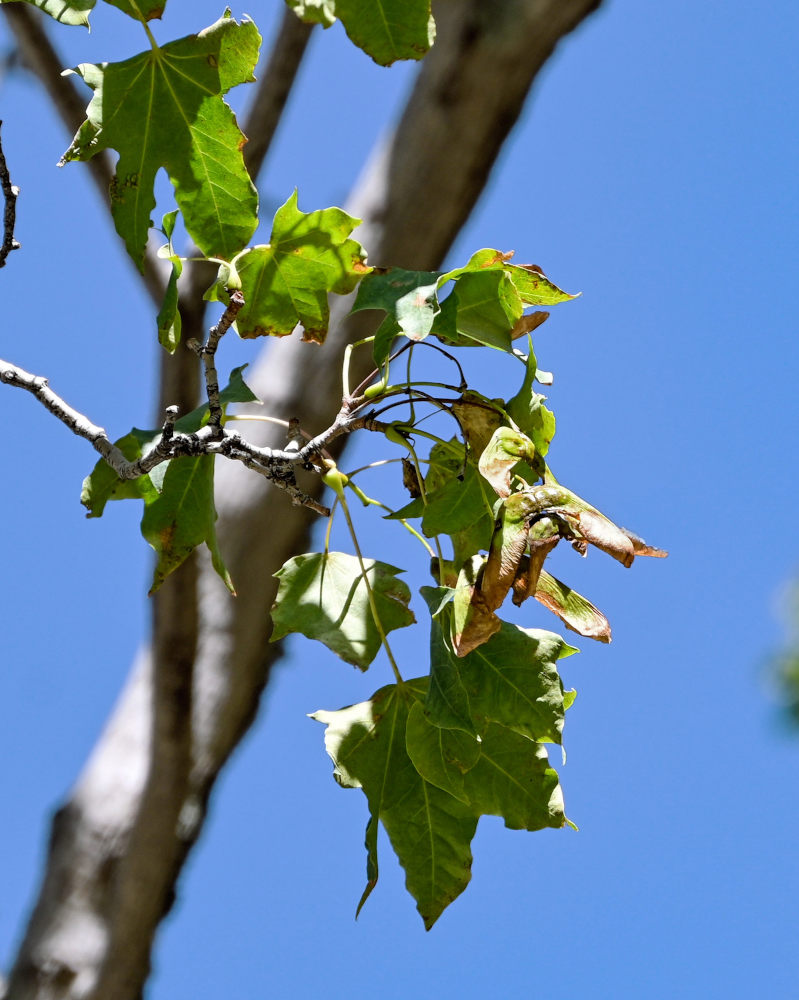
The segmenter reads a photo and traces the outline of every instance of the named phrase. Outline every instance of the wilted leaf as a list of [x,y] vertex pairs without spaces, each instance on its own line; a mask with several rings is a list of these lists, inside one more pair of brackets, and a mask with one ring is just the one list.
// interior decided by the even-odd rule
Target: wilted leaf
[[[560,618],[568,628],[583,636],[605,643],[611,642],[611,626],[604,614],[578,593],[545,571],[541,571],[534,596],[537,600]],[[517,580],[518,584],[514,584],[514,604],[520,604],[527,595],[526,567],[523,565]]]
[[[272,615],[274,627],[271,640],[275,641],[291,633],[299,633],[322,642],[345,661],[365,671],[381,647],[381,637],[372,615],[367,589],[358,559],[346,552],[307,553],[289,559],[275,575],[281,582]],[[365,558],[364,564],[384,633],[412,624],[416,620],[408,607],[410,592],[407,585],[396,576],[402,570],[382,562]]]
[[473,455],[479,457],[487,447],[495,431],[503,424],[504,416],[496,407],[504,407],[503,400],[490,400],[473,390],[465,390],[460,400],[452,404],[451,409],[458,421]]
[[322,343],[326,336],[329,318],[328,293],[347,294],[368,272],[363,248],[348,236],[360,222],[336,207],[305,214],[298,210],[296,190],[275,215],[269,244],[253,247],[239,256],[235,262],[242,285],[245,304],[237,315],[236,327],[241,337],[250,338],[267,335],[282,336],[290,334],[299,322],[304,328],[303,340]]
[[535,462],[536,453],[534,444],[525,434],[517,432],[507,427],[498,427],[479,459],[479,471],[491,484],[498,496],[505,498],[510,496],[511,472],[520,461],[524,461],[531,465]]
[[523,315],[515,324],[511,332],[511,339],[516,340],[531,333],[545,322],[550,315],[550,313],[543,311],[535,311],[531,313]]
[[457,580],[452,605],[452,615],[451,640],[453,649],[457,656],[463,656],[485,642],[501,628],[501,623],[478,586],[479,574],[486,562],[485,557],[473,556],[462,564]]
[[252,80],[261,40],[252,22],[238,23],[227,14],[202,32],[156,48],[119,63],[83,64],[74,71],[95,91],[84,122],[61,161],[87,160],[104,149],[116,149],[120,155],[111,187],[112,212],[116,227],[136,265],[142,270],[151,212],[155,206],[153,186],[156,173],[162,167],[168,172],[187,230],[204,255],[229,259],[247,243],[257,224],[257,194],[244,165],[242,149],[245,140],[222,97],[232,86]]
[[488,559],[483,574],[480,589],[489,608],[495,610],[500,607],[516,579],[521,561],[528,547],[528,532],[531,515],[534,511],[529,495],[524,492],[511,495],[500,507],[491,542]]
[[664,558],[668,556],[668,552],[664,550],[648,545],[645,541],[633,533],[624,528],[621,529],[632,543],[635,556],[645,556],[659,558]]

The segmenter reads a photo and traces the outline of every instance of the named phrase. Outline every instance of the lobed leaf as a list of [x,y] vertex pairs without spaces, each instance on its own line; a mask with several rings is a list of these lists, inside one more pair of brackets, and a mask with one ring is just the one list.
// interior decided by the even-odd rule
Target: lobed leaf
[[[535,265],[515,265],[510,263],[513,252],[505,253],[492,249],[482,249],[473,254],[465,266],[442,274],[439,280],[439,286],[449,280],[456,280],[467,274],[491,272],[502,272],[511,280],[522,302],[526,305],[553,305],[572,300],[578,296],[565,292],[549,280],[540,268]],[[536,320],[535,326],[544,320]]]
[[465,888],[471,877],[471,842],[477,827],[477,817],[470,807],[423,778],[413,765],[406,748],[406,729],[409,712],[417,699],[409,684],[384,686],[370,700],[336,712],[318,711],[310,717],[326,725],[325,746],[335,765],[334,775],[342,787],[361,787],[367,797],[371,822],[367,830],[367,887],[360,905],[365,901],[377,877],[376,821],[381,820],[406,874],[406,886],[415,900],[426,929],[430,929],[443,911]]
[[[431,631],[431,647],[434,641],[438,648],[432,651],[430,691],[426,704],[432,722],[445,728],[457,728],[484,736],[488,722],[496,722],[535,741],[560,743],[564,718],[563,687],[556,665],[558,659],[576,651],[557,634],[541,630],[527,629],[500,621],[500,629],[478,648],[459,659],[450,640],[454,613],[451,605],[446,605],[438,614]],[[452,716],[434,690],[434,683],[440,688],[444,678],[447,691],[458,690],[463,712],[468,711],[471,726],[467,729],[461,720],[454,726]],[[422,588],[422,594],[431,606],[437,592],[432,588]]]
[[197,34],[147,51],[121,63],[79,65],[75,71],[95,92],[87,110],[87,117],[60,163],[88,159],[104,149],[117,149],[119,157],[111,187],[112,212],[117,230],[140,270],[155,201],[153,185],[158,169],[165,168],[175,189],[175,196],[189,234],[205,255],[230,259],[246,244],[257,226],[257,194],[244,165],[242,147],[246,141],[222,95],[237,84],[252,81],[261,39],[252,22],[238,23],[227,12],[219,21]]
[[288,5],[305,21],[329,27],[339,17],[352,42],[368,54],[378,64],[387,66],[400,59],[421,59],[435,39],[435,25],[430,9],[430,0],[287,0]]
[[481,815],[495,815],[504,818],[506,828],[534,831],[546,828],[562,828],[566,823],[562,791],[557,773],[550,765],[546,748],[506,728],[492,723],[487,728],[482,738],[480,755],[474,767],[463,774],[463,791],[471,805]]
[[436,293],[438,272],[420,271],[410,271],[399,268],[375,269],[360,283],[352,312],[368,309],[381,309],[396,321],[397,333],[401,332],[413,340],[420,340],[427,336],[440,309]]
[[[281,581],[272,613],[274,627],[271,639],[275,641],[295,632],[320,641],[345,661],[365,671],[380,650],[381,636],[372,614],[366,585],[358,558],[342,552],[307,553],[289,559],[275,575]],[[402,570],[382,562],[366,559],[364,564],[382,626],[386,633],[412,624],[416,619],[409,609],[410,592],[407,585],[396,576]]]
[[413,898],[428,930],[446,907],[463,891],[471,878],[471,843],[480,815],[501,815],[509,828],[534,830],[566,825],[557,773],[550,768],[544,747],[496,724],[489,724],[482,740],[434,725],[425,713],[426,677],[379,689],[369,700],[336,712],[318,711],[310,717],[326,725],[325,746],[334,763],[334,777],[343,787],[364,789],[371,817],[366,829],[367,885],[358,907],[359,911],[378,878],[377,821],[382,822],[406,875],[406,886]]
[[235,263],[241,282],[245,303],[237,316],[236,327],[241,337],[250,338],[267,335],[282,336],[289,335],[299,323],[304,327],[303,340],[323,343],[326,336],[329,318],[328,293],[346,294],[351,291],[370,269],[365,263],[365,250],[348,236],[360,222],[336,207],[305,214],[297,208],[297,190],[276,213],[269,244],[253,247],[238,256]]

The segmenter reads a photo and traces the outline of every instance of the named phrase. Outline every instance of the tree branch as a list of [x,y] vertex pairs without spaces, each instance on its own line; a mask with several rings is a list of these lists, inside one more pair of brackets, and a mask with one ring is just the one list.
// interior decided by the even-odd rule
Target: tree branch
[[[0,143],[0,186],[3,192],[4,200],[3,235],[2,245],[0,245],[0,267],[4,267],[8,256],[11,251],[19,248],[19,244],[14,237],[16,217],[16,202],[19,191],[17,187],[12,184],[1,142]],[[2,126],[2,121],[0,121],[0,129]]]
[[[437,7],[438,41],[425,61],[394,139],[378,152],[348,210],[366,220],[359,235],[374,261],[428,270],[437,267],[476,201],[536,74],[560,39],[598,6],[599,0],[507,0],[498,6],[480,0],[463,0]],[[119,893],[136,889],[107,879],[114,860],[142,841],[129,833],[141,819],[142,787],[152,749],[143,735],[150,731],[152,675],[148,656],[142,656],[73,795],[55,822],[43,887],[10,980],[13,1000],[136,1000],[138,995],[122,973],[114,980],[112,970],[126,968],[125,948],[133,948],[140,957],[139,982],[147,975],[145,955],[157,919],[147,907],[149,926],[121,919],[113,906]],[[194,660],[191,711],[192,765],[185,807],[194,820],[156,891],[159,901],[167,896],[186,854],[201,828],[205,807],[217,775],[253,719],[277,649],[268,645],[269,611],[275,592],[274,570],[305,546],[311,518],[305,510],[289,510],[281,497],[227,463],[219,469],[219,540],[234,576],[245,584],[232,602],[203,558],[199,579],[199,642]],[[250,382],[273,414],[288,421],[298,416],[305,428],[324,426],[338,405],[337,363],[347,343],[369,331],[362,313],[343,322],[348,303],[339,301],[334,309],[334,326],[322,352],[288,338],[275,342]],[[157,664],[170,655],[163,635],[156,634],[152,657]],[[263,427],[259,447],[274,447],[277,438]],[[485,86],[501,71],[502,86]],[[113,810],[102,798],[113,790]],[[158,817],[149,813],[145,823],[158,824]],[[281,531],[267,530],[280,519]]]

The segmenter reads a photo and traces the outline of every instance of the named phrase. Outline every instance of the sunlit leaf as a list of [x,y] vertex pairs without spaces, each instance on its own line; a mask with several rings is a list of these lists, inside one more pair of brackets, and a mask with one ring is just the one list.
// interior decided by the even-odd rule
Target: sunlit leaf
[[287,0],[288,5],[305,21],[329,27],[338,16],[352,42],[362,49],[378,63],[386,66],[400,59],[421,59],[435,39],[435,26],[430,10],[430,0]]
[[[24,0],[24,1],[48,14],[57,21],[67,25],[89,27],[89,13],[94,7],[97,0]],[[19,0],[0,0],[0,4],[14,2]]]
[[221,97],[234,85],[252,80],[261,38],[252,22],[239,24],[226,13],[218,22],[198,34],[155,48],[120,63],[83,64],[74,71],[95,91],[84,122],[61,161],[87,160],[105,148],[118,150],[119,158],[111,188],[112,212],[116,227],[135,263],[141,268],[155,202],[153,186],[157,171],[163,167],[169,175],[188,232],[204,254],[229,259],[247,243],[257,224],[257,194],[243,163],[242,147],[245,141],[233,114]]
[[536,392],[533,387],[538,372],[536,357],[532,349],[528,355],[524,380],[517,394],[508,401],[506,409],[510,416],[519,428],[533,443],[538,454],[542,457],[546,455],[555,433],[556,424],[554,415],[544,404],[546,397]]
[[[560,618],[568,628],[582,636],[606,643],[611,642],[611,627],[605,615],[581,595],[544,570],[539,575],[534,597]],[[514,584],[514,604],[520,604],[527,595],[528,587],[526,576],[527,567],[523,565],[517,580]]]
[[466,265],[443,274],[438,281],[441,286],[447,281],[458,279],[467,274],[502,271],[510,278],[519,297],[525,305],[553,305],[568,301],[577,297],[560,289],[546,277],[541,269],[534,265],[525,265],[521,266],[510,263],[513,252],[505,253],[491,249],[483,249],[474,253]]
[[472,807],[481,814],[502,816],[507,828],[534,831],[546,828],[562,828],[566,822],[564,812],[562,791],[556,771],[550,767],[546,748],[509,729],[492,723],[487,727],[480,744],[481,752],[473,768],[464,773],[462,790]]
[[517,432],[508,427],[499,427],[494,433],[479,458],[479,470],[482,476],[490,482],[499,497],[509,497],[511,490],[511,475],[514,468],[521,460],[532,466],[535,462],[536,451],[532,441],[525,434]]
[[303,339],[320,343],[325,339],[329,320],[328,293],[349,293],[369,270],[363,248],[348,236],[360,222],[336,207],[305,214],[298,209],[296,190],[275,215],[269,244],[251,248],[237,258],[236,263],[246,303],[237,315],[236,326],[241,337],[250,338],[267,335],[282,336],[289,335],[299,323],[304,327]]
[[[380,633],[372,615],[367,587],[357,558],[344,552],[307,553],[289,559],[275,575],[281,581],[272,614],[274,626],[272,642],[292,633],[299,633],[322,642],[345,661],[365,670],[376,656],[381,646]],[[385,563],[365,558],[364,564],[382,627],[386,633],[413,623],[416,619],[408,607],[410,592],[407,585],[396,576],[401,570]]]
[[522,302],[511,280],[500,269],[481,272],[465,272],[457,281],[454,288],[441,304],[441,310],[434,320],[431,332],[445,343],[463,346],[481,344],[507,352],[512,350],[511,332],[522,314],[523,308]]
[[363,279],[359,286],[352,312],[370,309],[382,310],[395,320],[399,331],[413,340],[419,340],[427,336],[440,309],[436,293],[438,272],[410,271],[399,268],[377,269]]

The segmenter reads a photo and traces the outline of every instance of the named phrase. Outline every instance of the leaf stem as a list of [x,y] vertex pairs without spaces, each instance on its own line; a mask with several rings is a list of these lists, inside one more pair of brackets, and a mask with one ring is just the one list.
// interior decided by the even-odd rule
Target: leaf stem
[[404,682],[389,644],[386,633],[381,622],[374,595],[368,576],[347,502],[342,488],[336,490],[349,530],[359,563],[373,620],[388,658],[397,683],[401,686]]

